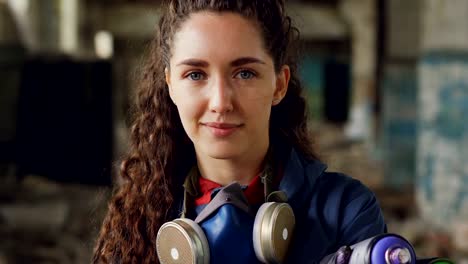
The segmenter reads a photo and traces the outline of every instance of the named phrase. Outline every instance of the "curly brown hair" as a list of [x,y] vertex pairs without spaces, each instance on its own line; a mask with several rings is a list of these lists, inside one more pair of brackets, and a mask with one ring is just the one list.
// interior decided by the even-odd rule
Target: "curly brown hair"
[[285,65],[289,65],[291,73],[287,94],[280,104],[273,107],[270,119],[270,141],[274,144],[278,142],[285,142],[307,157],[315,158],[307,125],[307,112],[305,99],[302,95],[302,85],[297,75],[296,54],[293,45],[298,40],[299,32],[292,24],[290,17],[285,14],[284,0],[170,0],[164,2],[161,17],[140,82],[134,114],[134,121],[131,131],[131,146],[128,157],[121,163],[121,176],[124,182],[116,188],[95,246],[93,263],[158,263],[155,244],[157,232],[161,225],[177,216],[177,201],[182,194],[180,189],[188,168],[194,164],[194,148],[183,128],[176,107],[170,98],[167,85],[165,81],[164,69],[169,66],[173,36],[180,26],[192,13],[201,11],[222,12],[235,12],[257,24],[263,37],[265,48],[272,57],[277,72]]

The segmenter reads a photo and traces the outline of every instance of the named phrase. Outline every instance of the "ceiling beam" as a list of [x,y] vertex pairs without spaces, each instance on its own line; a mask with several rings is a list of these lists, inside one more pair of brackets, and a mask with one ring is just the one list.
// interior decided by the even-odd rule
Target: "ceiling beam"
[[[90,7],[94,12],[94,25],[97,25],[98,30],[107,30],[113,33],[116,37],[129,38],[151,38],[154,33],[155,26],[160,16],[160,13],[155,5],[141,4],[119,4],[110,6],[100,6]],[[349,33],[346,25],[337,9],[329,6],[298,3],[292,3],[287,5],[287,9],[293,20],[299,29],[303,39],[342,39],[347,37]]]

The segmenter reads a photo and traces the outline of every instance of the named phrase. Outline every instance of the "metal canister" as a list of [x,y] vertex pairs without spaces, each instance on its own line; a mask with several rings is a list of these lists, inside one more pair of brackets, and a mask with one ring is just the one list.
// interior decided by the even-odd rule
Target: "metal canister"
[[349,264],[416,264],[416,255],[413,247],[408,241],[399,235],[391,234],[383,234],[368,239],[351,246],[352,252],[351,256],[349,260]]

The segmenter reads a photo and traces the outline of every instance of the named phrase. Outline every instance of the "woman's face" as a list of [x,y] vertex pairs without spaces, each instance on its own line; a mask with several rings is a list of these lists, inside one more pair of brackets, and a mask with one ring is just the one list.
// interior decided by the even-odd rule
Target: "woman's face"
[[170,90],[170,95],[178,110],[184,129],[194,144],[198,156],[206,156],[218,159],[231,159],[252,157],[268,148],[269,136],[269,119],[272,105],[277,104],[285,95],[289,78],[289,69],[286,65],[276,75],[272,58],[265,49],[260,32],[253,23],[237,14],[229,13],[200,12],[191,15],[181,26],[174,36],[170,66],[166,71],[166,80]]

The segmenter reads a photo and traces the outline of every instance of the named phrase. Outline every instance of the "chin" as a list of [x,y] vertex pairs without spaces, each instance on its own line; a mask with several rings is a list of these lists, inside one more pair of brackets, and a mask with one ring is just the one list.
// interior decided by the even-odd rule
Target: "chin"
[[211,145],[213,146],[207,146],[204,150],[203,152],[208,156],[215,159],[232,159],[238,157],[241,153],[238,147],[230,146],[215,146]]
[[239,156],[236,152],[232,151],[212,151],[206,154],[212,158],[217,159],[232,159],[237,157],[238,156]]

